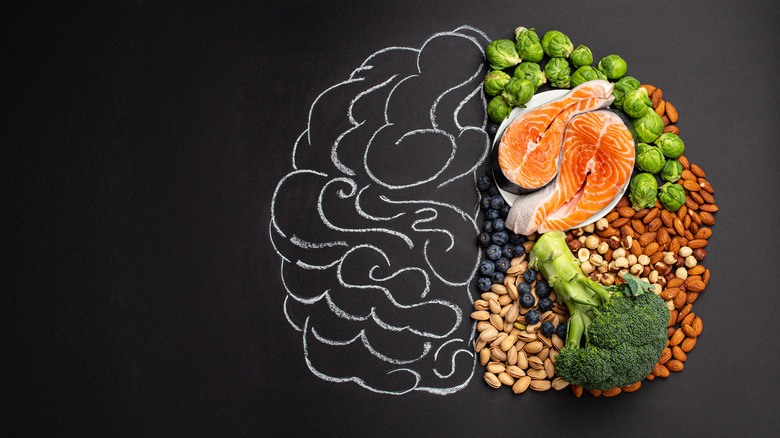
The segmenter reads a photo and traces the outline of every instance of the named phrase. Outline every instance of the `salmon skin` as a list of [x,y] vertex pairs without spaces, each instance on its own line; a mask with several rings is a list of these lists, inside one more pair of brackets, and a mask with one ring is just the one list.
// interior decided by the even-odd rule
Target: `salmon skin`
[[606,207],[623,192],[631,177],[635,159],[635,138],[624,118],[610,110],[598,110],[577,115],[571,119],[566,128],[562,145],[560,170],[552,183],[543,189],[519,198],[513,203],[506,221],[506,226],[519,234],[527,235],[536,232],[542,233],[553,230],[564,230],[577,227]]
[[612,95],[613,85],[609,81],[595,80],[581,84],[559,99],[526,112],[510,123],[504,132],[498,145],[493,148],[492,159],[494,177],[498,186],[509,193],[518,194],[526,194],[540,189],[550,183],[558,173],[563,132],[570,119],[578,114],[607,107],[615,100]]

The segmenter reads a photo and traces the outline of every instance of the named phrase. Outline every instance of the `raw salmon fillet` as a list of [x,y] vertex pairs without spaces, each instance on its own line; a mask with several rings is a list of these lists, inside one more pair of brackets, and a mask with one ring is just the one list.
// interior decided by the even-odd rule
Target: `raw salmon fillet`
[[542,233],[553,230],[564,230],[577,227],[604,208],[620,194],[630,179],[635,159],[634,139],[623,119],[612,111],[599,110],[578,115],[571,119],[563,134],[562,155],[560,170],[553,183],[541,190],[517,199],[512,206],[506,222],[507,227],[520,234]]
[[530,193],[543,187],[551,181],[558,172],[563,133],[570,119],[580,113],[608,107],[615,99],[612,95],[613,85],[607,81],[595,80],[580,84],[560,99],[524,113],[511,123],[505,131],[498,146],[494,150],[494,163],[502,172],[495,174],[498,185],[503,189],[516,194]]

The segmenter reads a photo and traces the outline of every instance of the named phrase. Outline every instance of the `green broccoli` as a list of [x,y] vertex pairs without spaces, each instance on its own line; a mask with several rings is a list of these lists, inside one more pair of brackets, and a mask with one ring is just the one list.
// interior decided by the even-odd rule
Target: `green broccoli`
[[666,345],[669,311],[662,299],[653,292],[649,283],[627,274],[623,278],[627,283],[608,288],[588,278],[582,273],[577,260],[567,246],[564,233],[560,231],[550,231],[539,237],[531,252],[529,266],[539,270],[556,292],[557,298],[567,306],[570,316],[567,327],[565,345],[555,359],[556,374],[564,380],[587,389],[609,390],[615,387],[623,387],[642,380],[651,372]]

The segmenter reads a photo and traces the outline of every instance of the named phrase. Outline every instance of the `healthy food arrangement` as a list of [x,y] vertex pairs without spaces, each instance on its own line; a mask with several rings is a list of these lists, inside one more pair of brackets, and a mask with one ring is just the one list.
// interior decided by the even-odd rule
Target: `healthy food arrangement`
[[[611,53],[596,62],[590,49],[584,45],[574,46],[566,34],[553,29],[540,36],[533,28],[518,27],[514,38],[491,41],[484,54],[491,70],[484,78],[490,134],[495,136],[490,170],[476,181],[484,220],[477,242],[484,249],[477,284],[480,294],[470,318],[476,321],[475,350],[484,369],[484,380],[491,388],[509,387],[515,393],[570,388],[574,395],[612,396],[638,390],[643,383],[681,371],[702,332],[702,319],[693,312],[693,304],[709,284],[710,272],[703,264],[718,209],[704,171],[685,157],[685,145],[679,134],[677,109],[663,97],[661,89],[627,75],[628,65],[622,57]],[[550,89],[555,96],[534,102]]]

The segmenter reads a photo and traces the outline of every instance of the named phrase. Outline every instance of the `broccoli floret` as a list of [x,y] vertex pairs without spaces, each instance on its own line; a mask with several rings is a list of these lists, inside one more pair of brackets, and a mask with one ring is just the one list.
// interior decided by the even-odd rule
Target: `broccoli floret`
[[625,284],[607,288],[585,277],[579,268],[579,264],[567,246],[562,232],[552,230],[540,237],[535,244],[530,257],[530,266],[537,268],[555,290],[557,296],[568,308],[570,315],[567,327],[565,345],[555,359],[556,373],[564,380],[587,389],[607,390],[616,387],[626,386],[642,380],[651,372],[666,345],[669,311],[662,299],[652,292],[649,284],[629,275],[624,276]]

